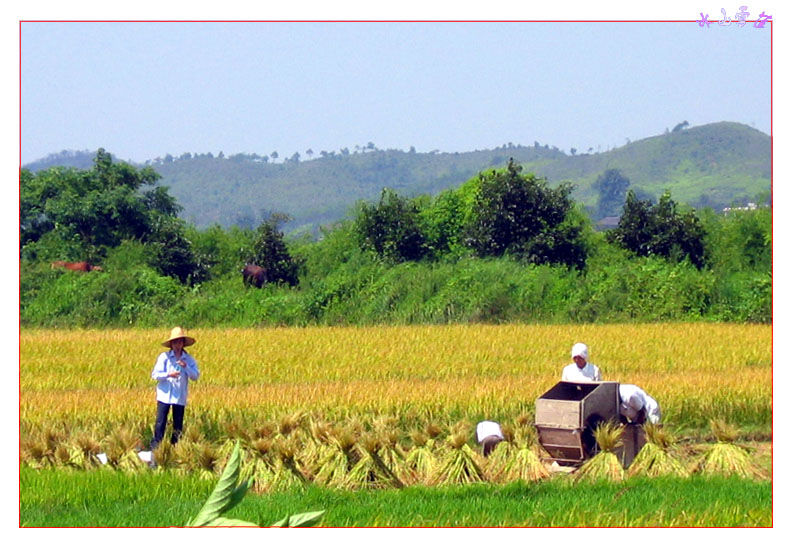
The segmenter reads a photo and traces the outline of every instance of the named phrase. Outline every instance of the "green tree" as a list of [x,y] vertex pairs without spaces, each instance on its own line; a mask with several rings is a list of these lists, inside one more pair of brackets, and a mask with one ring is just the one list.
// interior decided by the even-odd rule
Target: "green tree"
[[705,244],[706,233],[703,225],[694,211],[679,213],[676,202],[671,199],[669,192],[665,192],[654,207],[650,201],[638,200],[631,189],[627,195],[618,227],[607,233],[607,240],[640,256],[659,256],[679,260],[686,258],[700,270],[706,262]]
[[414,201],[401,196],[389,189],[383,189],[378,205],[362,203],[355,224],[355,229],[361,248],[374,252],[379,258],[395,263],[420,260],[426,253],[425,237],[422,232],[419,210]]
[[100,148],[95,157],[93,170],[80,170],[55,167],[31,176],[23,172],[21,179],[20,222],[21,248],[40,238],[47,231],[54,231],[62,241],[79,241],[86,258],[102,257],[107,248],[117,246],[123,239],[141,239],[147,237],[151,214],[175,215],[179,208],[166,192],[158,189],[142,191],[142,187],[153,186],[160,177],[150,166],[139,170],[126,163],[114,163],[110,154]]
[[475,198],[471,217],[465,228],[465,243],[480,257],[510,254],[533,263],[556,263],[582,268],[585,264],[587,252],[583,237],[583,217],[574,214],[573,204],[569,196],[572,190],[572,184],[562,183],[556,190],[549,187],[546,180],[537,178],[533,174],[523,175],[521,166],[510,159],[506,170],[480,174],[478,191]]
[[210,264],[196,254],[191,242],[185,237],[186,225],[182,220],[173,216],[155,214],[151,221],[150,232],[146,239],[147,246],[152,250],[153,254],[149,264],[164,275],[179,279],[182,283],[196,284],[208,280]]
[[465,217],[464,199],[461,192],[455,189],[449,189],[437,195],[428,206],[420,209],[427,250],[436,258],[445,255],[450,252],[460,254],[464,248],[461,243]]
[[111,154],[99,148],[90,171],[56,167],[34,174],[23,169],[20,178],[20,254],[34,260],[43,246],[47,248],[44,259],[60,259],[99,261],[107,255],[108,250],[127,240],[141,241],[150,248],[151,265],[163,274],[184,281],[198,282],[206,278],[206,270],[193,253],[190,242],[185,238],[185,224],[176,217],[181,208],[165,188],[155,186],[160,177],[150,166],[138,169],[124,162],[114,162]]
[[597,206],[597,210],[598,220],[605,217],[618,215],[624,203],[627,190],[630,185],[629,179],[622,174],[620,170],[616,169],[608,169],[597,177],[592,187],[599,193],[599,198]]
[[285,214],[273,213],[267,219],[260,224],[256,231],[257,237],[253,247],[253,256],[248,258],[248,262],[258,265],[267,271],[267,282],[283,283],[293,286],[299,284],[299,265],[290,253],[284,239],[284,234],[278,227],[291,219]]

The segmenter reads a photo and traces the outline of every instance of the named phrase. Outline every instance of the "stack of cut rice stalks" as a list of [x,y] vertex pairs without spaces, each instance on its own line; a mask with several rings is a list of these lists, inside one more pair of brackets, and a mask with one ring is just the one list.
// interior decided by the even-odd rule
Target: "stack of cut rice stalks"
[[371,432],[366,432],[361,435],[356,446],[361,457],[349,472],[347,479],[348,487],[353,488],[387,488],[391,487],[402,488],[404,485],[395,469],[399,469],[401,465],[399,461],[400,457],[394,447],[389,446],[389,441],[380,434]]
[[496,482],[511,482],[520,480],[528,482],[535,482],[549,477],[550,473],[546,466],[540,460],[536,451],[537,436],[535,430],[530,426],[520,426],[515,429],[513,435],[504,433],[506,440],[497,446],[489,457],[486,470],[491,481]]
[[346,486],[348,473],[360,459],[360,455],[357,449],[358,435],[353,427],[338,427],[331,430],[328,439],[329,443],[319,457],[314,478],[315,482],[332,487],[341,488]]
[[694,462],[691,472],[704,475],[739,476],[745,478],[765,479],[767,475],[753,463],[747,450],[735,443],[739,433],[736,427],[721,420],[710,420],[710,426],[717,440],[707,451]]
[[646,476],[650,477],[669,476],[685,477],[690,476],[680,461],[670,454],[674,441],[673,436],[661,427],[648,423],[644,427],[647,441],[635,457],[627,472],[628,476]]
[[472,426],[459,423],[452,431],[451,435],[447,439],[447,448],[445,453],[441,458],[433,482],[440,484],[469,484],[485,481],[482,465],[482,459],[467,443],[469,434],[472,430]]
[[605,480],[614,481],[622,481],[624,477],[624,471],[618,457],[614,452],[621,444],[621,437],[624,430],[623,426],[614,422],[606,422],[598,425],[594,431],[594,437],[601,451],[586,462],[575,472],[573,477],[576,482]]
[[436,467],[437,461],[435,454],[435,447],[436,441],[420,430],[414,430],[409,434],[412,441],[412,447],[407,453],[405,459],[405,471],[406,477],[411,484],[430,484]]

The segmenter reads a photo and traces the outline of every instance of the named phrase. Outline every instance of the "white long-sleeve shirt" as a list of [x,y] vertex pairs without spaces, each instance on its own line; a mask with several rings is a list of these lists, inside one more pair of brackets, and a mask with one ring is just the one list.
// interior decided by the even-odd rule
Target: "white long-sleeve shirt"
[[[177,360],[172,349],[159,355],[152,372],[151,377],[158,382],[156,392],[158,401],[167,404],[177,404],[185,407],[187,400],[189,379],[197,380],[200,374],[197,364],[193,357],[183,350],[180,359],[185,362],[186,367],[182,368],[177,364]],[[168,377],[168,374],[175,371],[180,371],[180,375],[176,377]]]
[[585,366],[581,369],[574,363],[567,365],[562,371],[562,381],[574,382],[601,381],[601,374],[599,368],[594,364],[587,362]]
[[660,407],[655,400],[638,386],[629,384],[620,384],[619,388],[620,402],[620,413],[632,421],[636,420],[641,410],[645,410],[647,421],[654,424],[659,423],[661,415]]

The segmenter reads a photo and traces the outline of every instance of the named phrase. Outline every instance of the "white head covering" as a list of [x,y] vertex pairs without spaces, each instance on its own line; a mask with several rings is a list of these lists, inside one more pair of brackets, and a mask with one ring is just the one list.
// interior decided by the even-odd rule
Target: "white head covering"
[[480,443],[489,436],[497,436],[503,441],[504,437],[499,424],[495,422],[487,420],[479,423],[476,428],[477,440]]
[[584,360],[588,361],[588,348],[586,344],[582,343],[577,343],[572,347],[571,354],[572,358],[579,356],[583,358]]

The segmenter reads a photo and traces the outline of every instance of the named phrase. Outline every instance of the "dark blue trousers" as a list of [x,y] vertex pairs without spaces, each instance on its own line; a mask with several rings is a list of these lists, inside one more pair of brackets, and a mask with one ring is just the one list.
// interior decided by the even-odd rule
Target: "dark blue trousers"
[[181,436],[183,425],[185,406],[174,404],[167,404],[157,401],[157,413],[155,425],[154,436],[151,442],[151,449],[153,450],[159,445],[165,434],[166,427],[169,410],[172,408],[172,412],[173,428],[170,440],[171,444],[176,444]]

